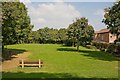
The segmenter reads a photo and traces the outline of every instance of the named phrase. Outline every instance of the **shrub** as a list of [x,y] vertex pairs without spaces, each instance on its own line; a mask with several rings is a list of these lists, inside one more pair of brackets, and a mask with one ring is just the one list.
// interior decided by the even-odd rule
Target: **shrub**
[[94,46],[98,49],[103,50],[101,51],[106,51],[106,50],[109,45],[108,43],[98,43],[94,42],[93,41],[92,46]]
[[73,44],[72,40],[65,40],[64,43],[65,46],[72,46],[72,42]]
[[120,55],[120,42],[118,43],[117,44],[117,54]]
[[98,49],[94,46],[90,45],[87,45],[85,46],[89,49],[96,49],[94,50]]
[[119,54],[120,56],[120,42],[115,43],[117,44],[109,43],[99,43],[93,42],[92,45],[93,46],[97,47],[95,48],[102,50],[100,51],[105,51],[109,53],[115,54]]
[[116,45],[114,44],[110,44],[108,47],[106,52],[114,54],[112,53],[116,53]]
[[92,43],[89,42],[85,43],[85,45],[92,45],[90,44]]

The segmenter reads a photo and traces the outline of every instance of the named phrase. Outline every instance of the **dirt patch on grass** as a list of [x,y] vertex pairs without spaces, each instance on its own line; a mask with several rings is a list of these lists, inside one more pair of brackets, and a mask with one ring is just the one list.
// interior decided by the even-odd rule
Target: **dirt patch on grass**
[[19,61],[23,59],[27,59],[27,57],[32,53],[28,52],[23,52],[22,54],[12,55],[12,57],[15,57],[13,59],[4,61],[3,63],[2,61],[2,65],[0,65],[1,68],[2,66],[2,70],[0,71],[10,71],[18,67],[19,65]]
[[118,67],[114,67],[118,70],[120,70],[120,67],[116,66]]

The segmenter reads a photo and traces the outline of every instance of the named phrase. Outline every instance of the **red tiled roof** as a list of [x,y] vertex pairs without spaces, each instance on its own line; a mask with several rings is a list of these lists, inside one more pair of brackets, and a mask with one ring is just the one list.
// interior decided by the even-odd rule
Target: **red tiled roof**
[[99,31],[95,31],[95,33],[105,33],[111,31],[109,29],[105,28],[106,29],[102,29]]

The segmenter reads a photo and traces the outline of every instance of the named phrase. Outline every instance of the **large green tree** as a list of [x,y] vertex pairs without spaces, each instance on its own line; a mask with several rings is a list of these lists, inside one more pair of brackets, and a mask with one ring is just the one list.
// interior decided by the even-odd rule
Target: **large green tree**
[[75,25],[74,27],[75,23],[72,24],[71,23],[67,29],[67,38],[69,42],[68,44],[70,45],[72,41],[72,44],[75,48],[76,44],[76,39],[77,41],[76,36],[76,27]]
[[[3,48],[1,47],[2,45],[2,26],[1,28],[2,20],[2,9],[0,8],[0,47]],[[2,4],[0,2],[0,6],[1,8],[2,6]]]
[[115,4],[111,7],[105,9],[105,13],[103,21],[107,26],[108,29],[110,29],[111,33],[116,35],[118,41],[120,33],[120,1],[119,1],[115,3],[113,3]]
[[84,17],[80,18],[77,18],[76,21],[73,22],[73,23],[69,25],[68,29],[68,33],[67,36],[68,34],[68,39],[70,39],[73,43],[74,46],[77,45],[77,49],[79,52],[79,45],[88,41],[91,41],[93,36],[94,30],[92,26],[90,25],[88,25],[88,19],[87,19]]
[[30,24],[30,19],[27,13],[27,9],[23,3],[17,2],[2,2],[2,30],[3,34],[2,32],[3,40],[3,45],[5,45],[17,43],[22,43],[27,42],[29,41],[26,41],[29,37],[30,32],[31,34],[31,30],[33,27],[34,26]]

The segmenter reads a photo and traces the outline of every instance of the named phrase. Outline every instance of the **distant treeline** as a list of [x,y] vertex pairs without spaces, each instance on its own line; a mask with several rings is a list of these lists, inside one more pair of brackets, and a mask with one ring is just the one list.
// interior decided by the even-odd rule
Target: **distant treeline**
[[[32,31],[31,36],[31,40],[29,40],[29,43],[37,43],[44,44],[49,43],[56,44],[54,43],[67,45],[69,46],[73,46],[71,45],[76,46],[77,44],[77,37],[81,37],[80,40],[82,42],[81,44],[85,42],[91,42],[93,38],[94,30],[92,26],[88,25],[87,25],[83,31],[80,27],[79,25],[78,29],[76,28],[77,26],[72,25],[74,24],[70,24],[67,29],[65,28],[56,29],[45,27],[46,28],[42,28],[36,31]],[[81,29],[81,33],[80,31]]]
[[48,43],[54,43],[52,44],[56,43],[60,43],[60,44],[64,42],[67,38],[67,34],[66,36],[67,32],[68,31],[64,28],[58,29],[56,29],[45,27],[46,28],[42,28],[36,31],[32,31],[31,38],[30,42],[28,43],[39,43],[43,44]]

